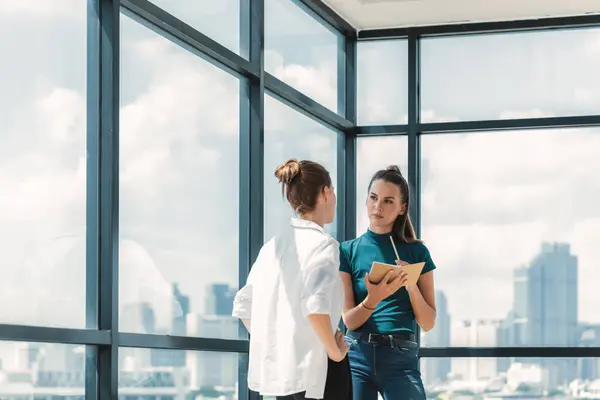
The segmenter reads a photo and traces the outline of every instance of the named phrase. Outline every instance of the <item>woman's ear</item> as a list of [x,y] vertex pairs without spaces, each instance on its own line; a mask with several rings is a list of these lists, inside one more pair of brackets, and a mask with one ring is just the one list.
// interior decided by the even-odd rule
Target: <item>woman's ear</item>
[[401,209],[400,210],[399,215],[404,215],[406,212],[407,207],[406,203],[402,203],[401,205]]
[[324,186],[322,190],[322,194],[325,201],[326,202],[330,201],[329,200],[330,193],[329,192],[329,187],[325,186]]

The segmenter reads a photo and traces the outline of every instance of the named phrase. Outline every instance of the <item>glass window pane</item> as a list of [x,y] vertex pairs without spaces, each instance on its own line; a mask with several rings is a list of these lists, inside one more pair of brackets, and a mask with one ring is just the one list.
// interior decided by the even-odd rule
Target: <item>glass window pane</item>
[[56,343],[10,342],[0,341],[0,361],[2,373],[2,382],[0,386],[0,398],[10,400],[25,400],[58,399],[85,400],[85,374],[86,352],[85,346],[60,344]]
[[600,65],[599,29],[579,29],[521,33],[497,34],[423,39],[421,51],[422,71],[422,118],[424,122],[468,120],[503,119],[598,114],[600,109],[600,80],[597,75]]
[[408,67],[407,40],[377,40],[379,41],[358,42],[357,59],[358,72],[357,78],[358,125],[406,124],[408,108],[407,104],[408,98]]
[[421,371],[428,399],[463,399],[467,400],[520,398],[555,399],[598,398],[598,379],[600,379],[600,360],[591,358],[421,358]]
[[[150,1],[184,22],[236,53],[240,54],[240,0],[152,0]],[[244,53],[243,57],[248,57]]]
[[398,165],[406,178],[408,175],[408,141],[406,136],[389,136],[387,137],[365,137],[357,139],[357,162],[356,166],[357,180],[357,195],[356,202],[357,206],[356,215],[356,235],[360,236],[367,230],[369,223],[368,215],[365,208],[366,203],[368,186],[371,178],[376,171],[385,168],[389,165]]
[[122,80],[120,151],[120,225],[119,274],[120,330],[131,332],[234,338],[238,337],[238,322],[231,317],[232,300],[238,284],[238,225],[239,157],[238,153],[239,83],[237,79],[123,16],[122,21]]
[[0,41],[2,88],[0,95],[0,250],[0,323],[80,328],[85,327],[85,309],[86,255],[85,251],[86,203],[86,2],[61,1],[51,7],[31,3],[3,2],[0,8]]
[[447,313],[452,322],[449,341],[452,346],[584,346],[579,329],[586,323],[600,324],[600,314],[596,311],[600,300],[597,284],[600,280],[598,265],[600,250],[596,240],[600,235],[600,158],[600,129],[578,129],[502,132],[423,136],[422,141],[422,167],[423,191],[422,206],[423,236],[438,267],[436,271],[436,288],[443,292],[447,300],[447,312],[440,308],[438,315]]
[[247,359],[247,354],[209,352],[155,349],[133,348],[119,348],[119,397],[125,399],[167,399],[171,400],[186,399],[212,399],[233,400],[238,398],[238,364],[243,359]]
[[[294,110],[275,99],[269,96],[265,96],[264,171],[264,237],[267,241],[277,232],[279,227],[287,221],[293,214],[292,210],[286,199],[282,195],[281,187],[274,175],[275,169],[289,158],[306,159],[321,163],[329,172],[333,182],[337,186],[337,146],[338,134],[315,121]],[[336,236],[336,223],[338,215],[332,224],[325,225],[325,230],[334,237]],[[336,186],[336,193],[340,194]]]
[[341,39],[339,34],[333,32],[324,26],[294,2],[290,0],[265,0],[265,67],[266,71],[325,106],[336,112],[344,110],[338,110],[338,43]]

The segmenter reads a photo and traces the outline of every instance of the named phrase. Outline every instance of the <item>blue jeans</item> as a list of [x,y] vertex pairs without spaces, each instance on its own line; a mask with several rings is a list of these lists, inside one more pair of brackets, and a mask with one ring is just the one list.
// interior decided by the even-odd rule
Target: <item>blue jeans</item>
[[378,400],[378,392],[382,395],[384,400],[425,400],[426,396],[418,366],[418,343],[411,341],[396,341],[395,346],[373,344],[356,340],[347,336],[346,340],[350,348],[348,353],[351,369],[354,400]]

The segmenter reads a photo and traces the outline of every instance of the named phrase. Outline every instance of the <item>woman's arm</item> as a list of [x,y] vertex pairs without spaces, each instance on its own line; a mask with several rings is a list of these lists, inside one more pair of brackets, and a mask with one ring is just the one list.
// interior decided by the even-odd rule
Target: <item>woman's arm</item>
[[369,318],[381,301],[397,291],[402,285],[406,283],[406,273],[402,273],[394,278],[394,271],[389,271],[379,284],[375,285],[369,282],[369,273],[365,277],[365,283],[368,293],[364,301],[356,306],[354,298],[351,275],[345,272],[339,272],[343,283],[345,299],[343,317],[344,323],[348,329],[355,330],[361,327]]
[[313,328],[324,346],[328,356],[332,360],[338,362],[342,361],[345,358],[348,351],[348,347],[343,340],[339,340],[337,335],[332,332],[331,321],[330,315],[324,314],[309,314],[307,317]]
[[420,276],[416,285],[407,285],[406,289],[408,291],[412,307],[414,311],[416,320],[420,327],[425,331],[431,330],[435,324],[436,314],[435,297],[433,271],[430,271]]
[[347,346],[332,329],[331,313],[332,299],[334,286],[339,280],[338,272],[339,258],[338,243],[332,240],[321,249],[317,249],[303,267],[302,280],[302,308],[303,314],[309,321],[325,349],[330,359],[340,362],[346,356]]

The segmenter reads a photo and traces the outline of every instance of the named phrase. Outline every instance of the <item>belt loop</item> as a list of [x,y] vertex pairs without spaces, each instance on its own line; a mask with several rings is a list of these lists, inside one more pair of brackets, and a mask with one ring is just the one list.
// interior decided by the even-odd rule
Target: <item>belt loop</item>
[[395,340],[394,335],[389,335],[390,343],[390,347],[395,348],[396,346],[396,344]]

